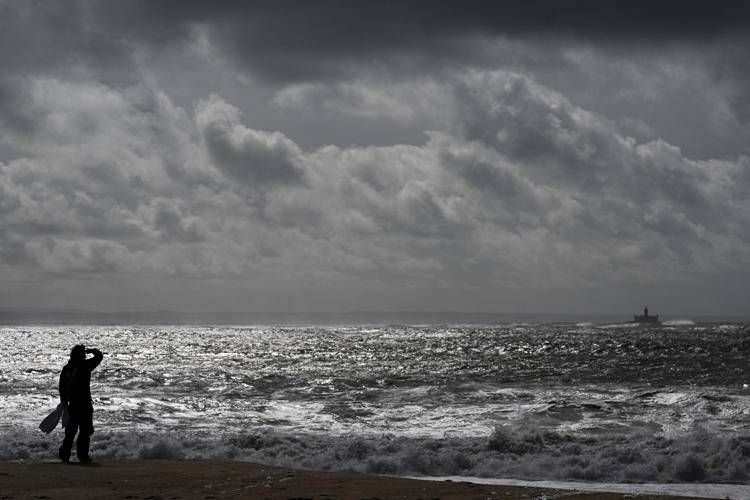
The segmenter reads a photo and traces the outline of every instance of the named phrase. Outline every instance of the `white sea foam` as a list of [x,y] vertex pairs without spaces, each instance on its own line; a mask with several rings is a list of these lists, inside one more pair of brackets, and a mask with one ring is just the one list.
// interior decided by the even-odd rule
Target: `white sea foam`
[[[283,466],[329,470],[345,470],[379,474],[561,480],[589,481],[614,483],[629,482],[667,483],[676,482],[738,483],[747,481],[750,439],[712,435],[698,429],[675,440],[646,434],[626,436],[608,435],[584,436],[543,431],[533,427],[506,426],[497,429],[487,438],[415,438],[388,434],[361,436],[295,432],[278,432],[270,428],[260,428],[238,433],[218,433],[212,429],[158,433],[137,429],[95,432],[92,441],[92,454],[99,459],[172,458],[205,459],[214,458],[240,460]],[[59,445],[60,430],[48,435],[37,432],[20,430],[1,434],[0,459],[47,459]]]
[[548,488],[592,492],[613,492],[631,495],[671,495],[687,497],[731,499],[740,500],[750,498],[750,486],[744,485],[716,484],[703,484],[685,483],[681,484],[647,483],[632,484],[561,481],[533,481],[510,479],[498,479],[456,476],[428,477],[413,476],[414,479],[449,481],[456,482],[469,482],[478,484]]
[[672,320],[666,321],[662,323],[664,326],[690,326],[695,325],[695,321],[688,319],[676,319]]
[[635,325],[632,323],[612,323],[614,324],[609,324],[601,325],[597,328],[606,329],[622,329],[631,328]]

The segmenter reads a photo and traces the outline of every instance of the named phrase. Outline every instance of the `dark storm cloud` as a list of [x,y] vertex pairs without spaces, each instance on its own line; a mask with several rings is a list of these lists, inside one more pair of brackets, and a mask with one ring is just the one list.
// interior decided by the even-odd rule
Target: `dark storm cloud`
[[[750,109],[747,79],[750,72],[744,52],[750,23],[750,6],[743,2],[725,2],[718,5],[684,2],[520,2],[444,2],[412,1],[388,3],[363,1],[279,2],[106,2],[83,0],[67,2],[0,3],[0,56],[4,70],[0,83],[0,125],[22,134],[36,123],[22,105],[25,83],[18,75],[43,74],[65,78],[90,79],[117,86],[128,86],[139,81],[151,57],[168,50],[181,51],[204,35],[212,59],[228,58],[233,68],[273,86],[297,82],[345,82],[381,74],[397,80],[408,74],[433,73],[458,65],[531,72],[540,82],[571,93],[576,102],[606,114],[650,113],[645,124],[636,117],[620,117],[623,124],[638,124],[641,131],[657,125],[654,134],[681,145],[700,157],[721,157],[726,150],[747,151],[748,134],[743,131]],[[657,55],[665,51],[696,63],[706,82],[675,78]],[[707,92],[707,85],[723,90],[721,99],[705,99],[703,109],[685,100]],[[646,90],[651,74],[661,76],[664,95],[650,97]],[[637,60],[642,67],[643,77],[622,73]],[[200,100],[217,89],[209,87],[186,102]],[[516,40],[516,45],[497,47],[496,40]],[[584,57],[571,59],[568,49],[583,51]],[[600,67],[601,54],[611,61],[611,67]],[[352,99],[349,109],[362,108],[360,99]],[[697,123],[706,114],[711,122],[700,128]],[[597,50],[593,57],[584,56],[590,46]]]
[[124,44],[117,32],[98,22],[96,14],[86,2],[74,1],[42,1],[22,2],[2,1],[0,5],[0,57],[5,75],[45,72],[50,73],[67,72],[80,67],[94,67],[103,79],[109,74],[122,77],[132,66],[123,67],[123,63],[130,60],[131,48]]
[[532,1],[494,2],[470,1],[438,2],[420,0],[385,2],[333,0],[310,2],[282,1],[228,2],[141,1],[137,2],[104,2],[87,0],[74,2],[37,2],[25,4],[6,2],[0,5],[0,38],[4,59],[18,68],[59,67],[75,62],[92,64],[124,79],[130,66],[122,66],[130,57],[129,49],[139,46],[158,48],[188,40],[195,26],[207,27],[212,42],[258,76],[278,81],[322,80],[346,74],[348,66],[385,58],[405,70],[416,65],[427,67],[447,61],[463,63],[482,59],[482,53],[471,40],[476,37],[496,37],[579,40],[611,45],[714,40],[748,33],[750,6],[743,2],[723,2],[715,5],[696,2],[666,2]]
[[576,37],[631,39],[690,39],[720,36],[748,30],[747,21],[750,9],[744,2],[725,2],[710,6],[702,2],[664,1],[656,3],[642,0],[627,2],[603,2],[591,0],[485,2],[478,0],[435,2],[428,0],[411,0],[392,2],[373,2],[362,0],[324,0],[315,2],[277,1],[240,1],[196,2],[172,1],[143,2],[137,7],[117,7],[112,12],[122,20],[123,9],[130,12],[130,22],[137,23],[151,33],[162,32],[162,37],[179,31],[169,27],[188,22],[216,22],[237,29],[232,35],[247,41],[250,47],[280,48],[322,52],[353,53],[371,48],[415,44],[427,45],[437,37],[453,37],[468,34],[503,34],[516,35],[531,34],[568,35]]
[[[227,57],[236,69],[271,86],[305,82],[345,82],[380,75],[397,81],[406,75],[435,74],[452,67],[504,68],[531,73],[538,81],[571,93],[570,97],[586,107],[622,119],[623,126],[638,124],[638,129],[654,132],[648,138],[661,137],[680,145],[699,158],[723,157],[736,151],[747,153],[749,134],[744,125],[750,115],[750,96],[747,83],[750,73],[744,48],[750,39],[750,6],[744,2],[726,2],[716,5],[694,2],[608,2],[586,1],[548,2],[447,2],[413,1],[385,3],[364,1],[278,2],[125,2],[104,7],[100,2],[86,4],[91,18],[117,41],[117,46],[142,46],[154,51],[192,41],[198,32],[204,35],[215,57]],[[668,62],[677,58],[693,63],[696,76],[673,74]],[[657,85],[662,95],[653,96],[646,92],[652,74],[663,79]],[[627,73],[632,64],[638,65],[643,74],[636,76]],[[362,100],[352,99],[350,110],[362,109]],[[608,60],[610,67],[601,67],[600,59]],[[632,109],[636,117],[620,116]],[[690,96],[709,94],[703,101]],[[596,51],[593,56],[585,56],[587,49]],[[584,56],[571,56],[571,50]]]

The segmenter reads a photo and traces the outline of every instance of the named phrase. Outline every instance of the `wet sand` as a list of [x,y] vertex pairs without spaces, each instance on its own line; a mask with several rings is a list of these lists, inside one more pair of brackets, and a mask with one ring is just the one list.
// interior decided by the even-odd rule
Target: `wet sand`
[[[248,498],[267,499],[388,499],[392,498],[427,499],[555,498],[576,499],[618,499],[635,497],[616,493],[592,493],[531,487],[484,485],[462,482],[428,481],[349,473],[312,471],[280,468],[249,463],[228,461],[132,460],[128,461],[104,461],[86,466],[53,462],[0,462],[0,500],[11,499],[203,499]],[[646,495],[638,495],[638,499],[664,499],[677,497]]]

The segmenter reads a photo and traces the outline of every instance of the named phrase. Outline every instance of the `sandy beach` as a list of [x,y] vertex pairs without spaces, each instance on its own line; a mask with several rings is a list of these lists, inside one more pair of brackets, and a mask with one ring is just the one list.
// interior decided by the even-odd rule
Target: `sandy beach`
[[[438,499],[521,498],[564,498],[568,499],[591,498],[613,499],[628,498],[633,496],[616,493],[590,493],[531,487],[484,485],[462,482],[428,481],[349,473],[336,473],[279,468],[249,463],[225,461],[134,460],[130,461],[105,461],[86,466],[50,462],[0,462],[0,499],[113,499],[117,498],[146,499],[214,499],[237,498],[298,499],[366,499],[407,498]],[[677,498],[666,496],[641,495],[642,499]]]

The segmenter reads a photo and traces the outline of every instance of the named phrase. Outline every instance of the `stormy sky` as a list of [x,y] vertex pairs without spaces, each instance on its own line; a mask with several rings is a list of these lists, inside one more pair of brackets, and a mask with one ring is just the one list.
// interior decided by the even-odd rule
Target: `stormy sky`
[[630,2],[317,1],[313,2],[0,1],[0,307],[37,307],[103,310],[274,311],[420,310],[437,311],[632,313],[647,303],[653,310],[674,314],[745,314],[750,278],[750,11],[744,3]]

